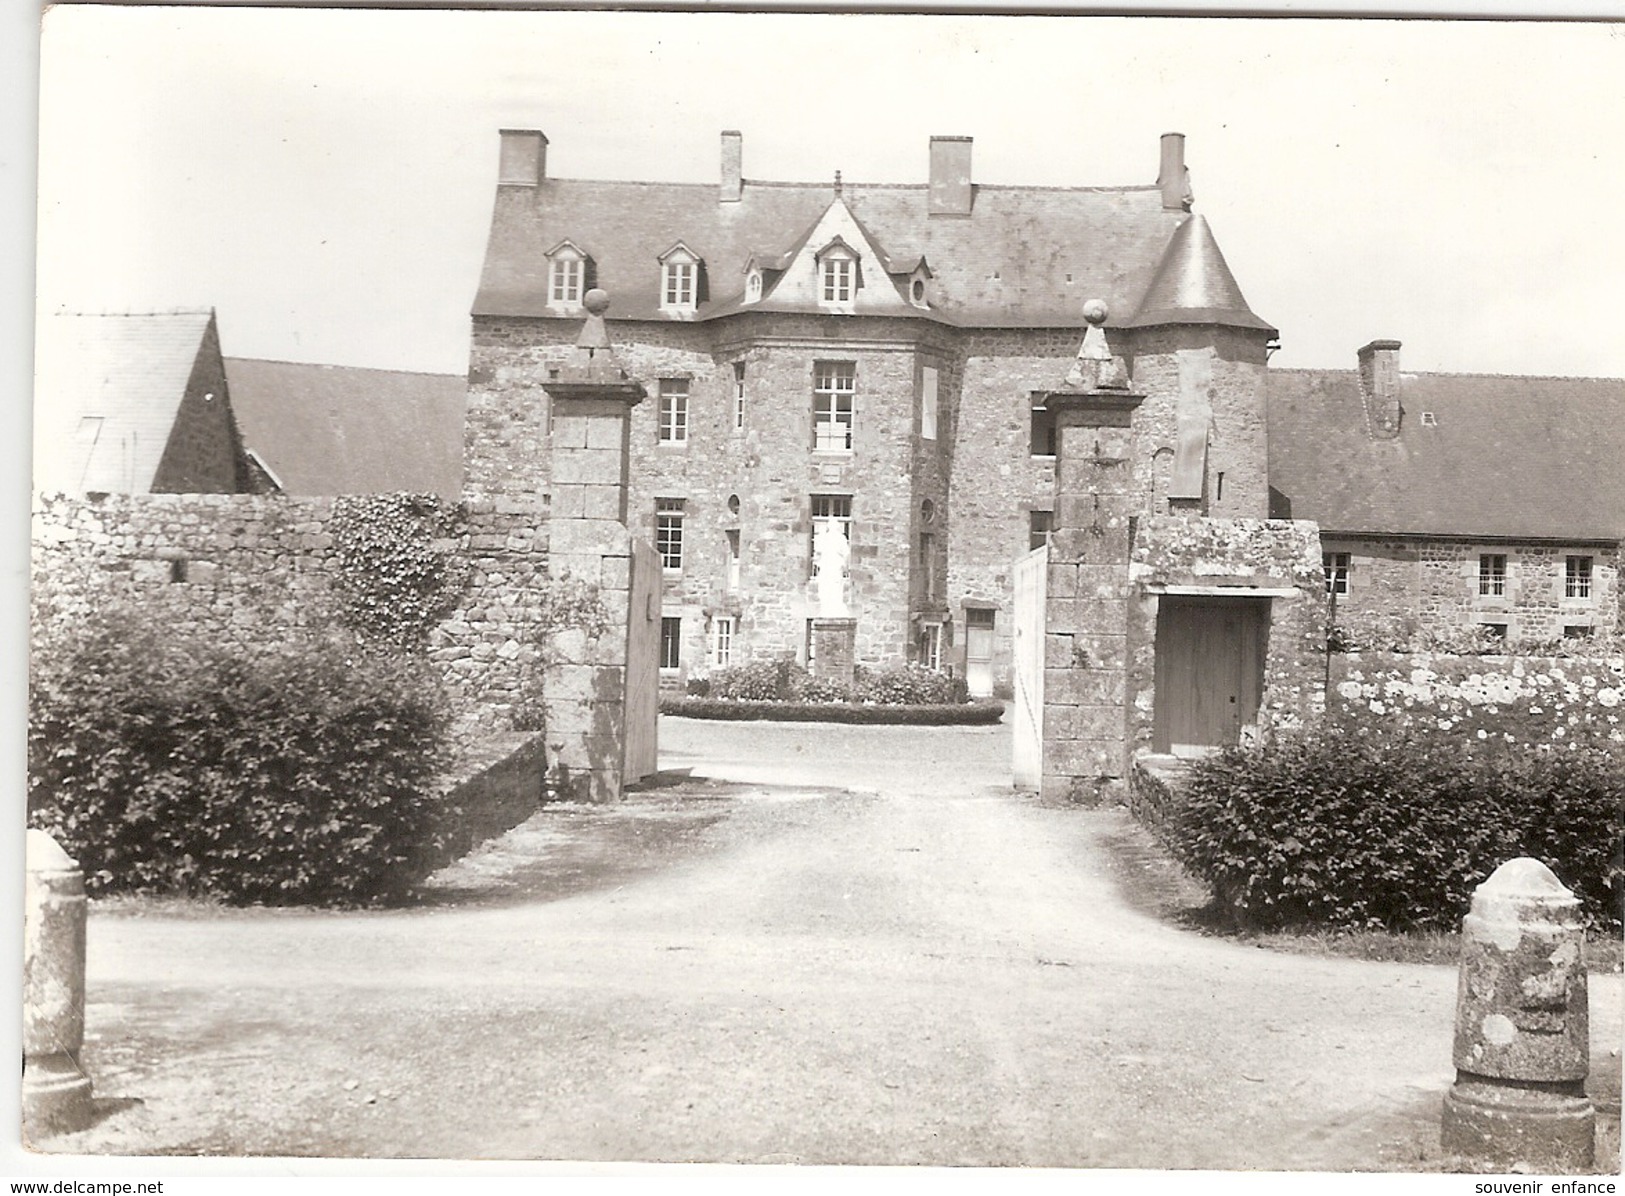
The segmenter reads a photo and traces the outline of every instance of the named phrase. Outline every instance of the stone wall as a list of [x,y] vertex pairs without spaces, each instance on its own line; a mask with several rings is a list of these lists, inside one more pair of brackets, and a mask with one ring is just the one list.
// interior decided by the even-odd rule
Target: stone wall
[[[227,647],[259,644],[268,628],[292,632],[334,618],[337,598],[333,587],[339,568],[331,527],[337,499],[323,497],[191,495],[37,496],[35,505],[32,572],[37,619],[74,619],[114,601],[136,602],[178,633],[202,636]],[[509,499],[481,499],[446,508],[436,545],[467,563],[469,579],[458,608],[431,633],[427,657],[443,672],[453,701],[459,745],[468,745],[485,733],[510,729],[539,701],[535,672],[544,637],[549,528],[546,505]]]
[[1319,716],[1325,703],[1327,609],[1317,526],[1305,521],[1226,520],[1160,516],[1140,521],[1132,552],[1128,687],[1129,744],[1131,752],[1149,751],[1153,745],[1157,614],[1161,596],[1172,588],[1247,597],[1265,590],[1269,608],[1262,700],[1257,721],[1261,725],[1296,725]]
[[[1559,639],[1567,628],[1592,627],[1597,635],[1621,630],[1620,546],[1500,543],[1446,538],[1376,538],[1330,537],[1323,539],[1323,552],[1351,554],[1349,593],[1336,599],[1340,622],[1369,618],[1410,619],[1422,632],[1444,632],[1483,622],[1504,624],[1512,641]],[[1479,556],[1487,552],[1507,557],[1507,593],[1503,596],[1479,594]],[[1592,594],[1586,599],[1565,598],[1565,560],[1572,555],[1592,558]]]

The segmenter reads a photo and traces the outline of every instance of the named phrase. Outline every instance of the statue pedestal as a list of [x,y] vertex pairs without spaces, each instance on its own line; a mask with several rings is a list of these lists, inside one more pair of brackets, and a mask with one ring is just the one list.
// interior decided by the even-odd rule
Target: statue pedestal
[[849,689],[854,683],[856,618],[817,617],[812,620],[811,673],[816,680],[830,682]]

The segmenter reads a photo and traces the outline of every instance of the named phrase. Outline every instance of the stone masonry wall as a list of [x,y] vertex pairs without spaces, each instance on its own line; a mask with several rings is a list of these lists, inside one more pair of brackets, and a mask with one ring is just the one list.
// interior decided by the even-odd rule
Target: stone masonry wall
[[[1598,635],[1622,629],[1620,593],[1621,552],[1618,545],[1505,544],[1457,539],[1399,539],[1325,538],[1322,548],[1325,553],[1347,552],[1352,557],[1348,593],[1337,597],[1339,620],[1367,618],[1411,619],[1419,630],[1443,632],[1478,623],[1504,623],[1513,642],[1562,638],[1566,628],[1591,627]],[[1500,596],[1479,594],[1479,556],[1487,552],[1507,556],[1507,594]],[[1590,598],[1565,597],[1566,556],[1591,557],[1592,581]]]
[[[260,643],[267,627],[295,632],[332,616],[334,582],[339,566],[330,530],[335,498],[243,495],[121,495],[95,499],[50,495],[36,498],[32,569],[37,618],[72,619],[114,601],[136,602],[179,633],[204,635],[227,647]],[[544,583],[549,559],[546,506],[507,500],[476,500],[450,510],[450,531],[437,543],[467,561],[470,580],[459,607],[431,633],[428,658],[444,673],[457,719],[457,744],[465,748],[486,733],[510,729],[535,698],[534,671],[544,632]]]

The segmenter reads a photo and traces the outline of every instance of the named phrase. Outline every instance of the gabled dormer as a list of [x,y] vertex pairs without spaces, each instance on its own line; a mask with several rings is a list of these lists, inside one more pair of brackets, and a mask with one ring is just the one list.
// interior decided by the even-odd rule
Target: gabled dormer
[[593,263],[591,257],[567,238],[560,242],[545,254],[548,261],[547,306],[550,310],[565,313],[574,313],[580,311],[583,296],[593,285]]
[[818,271],[817,301],[823,307],[850,312],[862,285],[862,255],[839,236],[835,236],[813,255]]
[[892,274],[900,277],[903,283],[905,295],[911,305],[922,310],[928,310],[930,306],[928,284],[935,276],[924,256],[920,256],[912,266],[904,267],[893,263]]
[[766,294],[770,292],[792,259],[794,254],[773,255],[761,253],[753,253],[746,262],[742,271],[746,279],[744,291],[739,302],[747,306],[760,302]]
[[657,257],[661,270],[660,295],[660,310],[667,315],[679,318],[692,317],[704,297],[704,263],[700,256],[679,241]]

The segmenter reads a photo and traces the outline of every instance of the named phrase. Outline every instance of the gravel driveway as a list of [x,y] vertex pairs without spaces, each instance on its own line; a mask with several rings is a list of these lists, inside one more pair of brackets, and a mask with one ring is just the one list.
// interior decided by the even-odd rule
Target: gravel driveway
[[[1437,1107],[1449,1080],[1454,969],[1283,956],[1167,927],[1123,903],[1097,843],[1123,816],[1050,806],[1009,791],[1004,728],[827,728],[664,719],[659,783],[614,807],[552,808],[439,876],[421,908],[386,912],[92,912],[86,1061],[104,1114],[98,1126],[44,1145],[67,1152],[1331,1170],[1437,1168]],[[1620,980],[1593,978],[1594,1033],[1620,1041]]]

